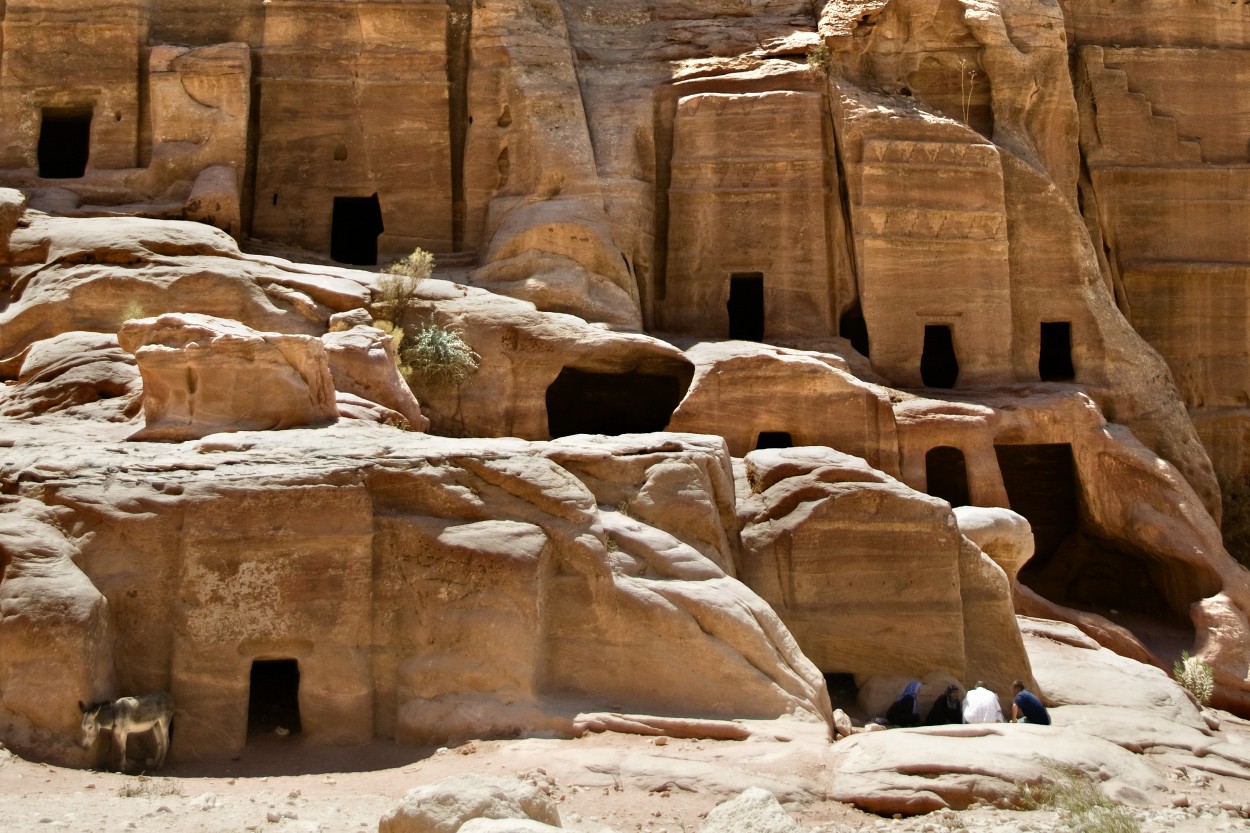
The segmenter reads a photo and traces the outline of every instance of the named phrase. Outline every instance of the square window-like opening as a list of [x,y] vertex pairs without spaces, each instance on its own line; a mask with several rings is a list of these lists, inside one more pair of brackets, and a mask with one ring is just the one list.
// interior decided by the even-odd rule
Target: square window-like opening
[[40,177],[52,179],[80,178],[84,175],[89,157],[92,116],[92,108],[43,108],[37,150],[37,155]]

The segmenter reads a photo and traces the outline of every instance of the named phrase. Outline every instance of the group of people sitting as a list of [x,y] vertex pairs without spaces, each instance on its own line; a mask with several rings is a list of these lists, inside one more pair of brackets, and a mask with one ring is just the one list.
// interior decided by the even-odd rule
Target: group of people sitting
[[[959,685],[952,684],[934,701],[922,725],[990,723],[1004,723],[1004,716],[998,696],[978,681],[975,687],[969,690],[963,698],[959,697]],[[912,727],[921,725],[919,694],[923,684],[918,681],[911,681],[878,722],[899,727]],[[1014,698],[1012,702],[1010,721],[1046,725],[1051,723],[1049,713],[1041,700],[1026,687],[1023,681],[1017,680],[1013,683]]]

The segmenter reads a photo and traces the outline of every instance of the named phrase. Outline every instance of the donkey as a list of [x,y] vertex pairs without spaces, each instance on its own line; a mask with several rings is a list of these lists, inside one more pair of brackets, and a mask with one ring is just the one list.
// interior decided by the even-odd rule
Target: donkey
[[156,769],[163,766],[168,748],[170,727],[174,710],[173,698],[164,691],[136,697],[123,697],[113,701],[104,701],[88,705],[79,702],[79,707],[82,712],[82,747],[90,748],[101,730],[108,730],[119,758],[118,771],[125,771],[127,740],[130,733],[153,730],[157,745]]

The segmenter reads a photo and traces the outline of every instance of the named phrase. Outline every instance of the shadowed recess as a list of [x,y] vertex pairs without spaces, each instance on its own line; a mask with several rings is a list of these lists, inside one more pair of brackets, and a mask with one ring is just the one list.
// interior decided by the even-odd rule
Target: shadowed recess
[[865,357],[870,357],[870,346],[867,326],[859,304],[856,304],[841,315],[839,322],[839,334],[850,342],[855,350]]
[[952,507],[969,505],[970,501],[965,457],[960,449],[947,446],[939,446],[929,450],[926,454],[926,474],[929,494],[947,501]]
[[666,427],[684,392],[681,380],[677,376],[638,373],[597,373],[565,368],[548,388],[546,394],[549,433],[553,438],[581,433],[613,435],[662,431]]
[[729,321],[729,338],[739,340],[762,341],[764,337],[764,277],[761,272],[735,273],[730,277],[730,292],[727,306]]
[[92,113],[91,108],[44,108],[42,114],[37,151],[39,175],[44,178],[80,178],[84,175],[89,156]]
[[1066,381],[1074,379],[1075,375],[1071,354],[1071,330],[1069,322],[1042,322],[1040,326],[1040,346],[1038,370],[1040,380],[1045,381]]
[[248,735],[269,734],[282,727],[293,735],[301,731],[299,700],[300,673],[297,661],[293,659],[255,660],[251,668],[248,713]]
[[758,434],[756,445],[756,449],[782,448],[788,448],[793,446],[793,440],[790,432],[772,431],[765,431]]
[[375,192],[371,197],[334,197],[333,208],[330,257],[335,261],[353,265],[376,265],[378,260],[377,239],[384,229],[378,196]]
[[958,380],[959,367],[953,343],[951,328],[946,325],[925,325],[923,349],[920,366],[922,380],[925,387],[938,388],[953,388]]

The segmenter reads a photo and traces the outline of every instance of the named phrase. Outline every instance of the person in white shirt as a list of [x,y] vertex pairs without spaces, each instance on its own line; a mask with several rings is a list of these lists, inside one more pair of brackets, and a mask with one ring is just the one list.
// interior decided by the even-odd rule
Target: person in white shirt
[[963,719],[966,724],[983,723],[998,723],[1005,722],[998,696],[992,691],[985,688],[983,682],[978,681],[975,687],[966,692],[963,709]]

